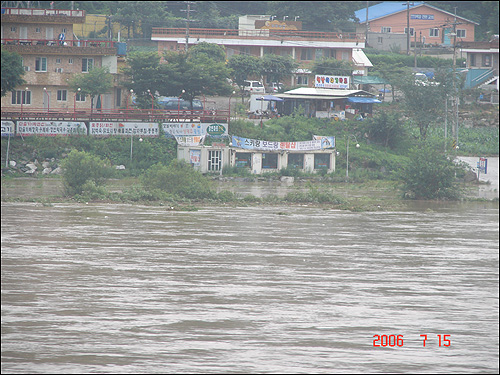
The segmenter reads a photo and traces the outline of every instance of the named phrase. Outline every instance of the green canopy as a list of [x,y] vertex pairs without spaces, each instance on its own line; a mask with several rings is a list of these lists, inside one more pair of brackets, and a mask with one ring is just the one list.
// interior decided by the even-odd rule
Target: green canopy
[[353,83],[356,84],[390,84],[382,78],[377,76],[353,76]]

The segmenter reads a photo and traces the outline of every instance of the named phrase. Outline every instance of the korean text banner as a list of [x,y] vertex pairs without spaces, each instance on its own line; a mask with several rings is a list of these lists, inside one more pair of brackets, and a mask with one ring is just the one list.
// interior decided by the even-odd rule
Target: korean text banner
[[349,76],[334,76],[320,75],[316,75],[314,83],[316,88],[324,88],[345,89],[349,89]]
[[334,148],[335,142],[334,137],[323,137],[320,139],[309,141],[287,142],[268,141],[256,140],[233,136],[232,139],[232,146],[245,149],[261,150],[278,151],[282,150],[293,151],[302,151],[319,150],[327,148]]

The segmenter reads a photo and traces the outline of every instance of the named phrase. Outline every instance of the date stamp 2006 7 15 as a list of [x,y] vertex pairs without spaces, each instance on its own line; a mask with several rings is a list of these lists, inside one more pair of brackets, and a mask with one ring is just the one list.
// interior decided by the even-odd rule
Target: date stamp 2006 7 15
[[[377,335],[373,335],[374,340],[373,341],[373,346],[376,347],[404,347],[404,335],[381,335],[375,334]],[[447,334],[442,335],[437,333],[439,347],[451,347],[451,341],[450,339],[451,335]],[[420,336],[422,339],[423,347],[426,347],[426,342],[428,339],[428,334],[421,334]]]

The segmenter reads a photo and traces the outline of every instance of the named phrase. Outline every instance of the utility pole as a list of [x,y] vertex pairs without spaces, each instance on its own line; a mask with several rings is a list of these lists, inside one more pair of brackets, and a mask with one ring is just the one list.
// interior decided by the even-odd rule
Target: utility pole
[[456,27],[457,23],[456,14],[457,6],[453,9],[455,10],[453,28],[453,85],[455,100],[455,125],[454,129],[455,141],[456,146],[458,147],[458,130],[459,122],[458,109],[459,103],[458,86],[456,80],[456,41],[457,33]]
[[410,22],[409,7],[410,3],[409,1],[405,2],[407,3],[407,55],[410,55]]
[[186,34],[185,45],[185,49],[186,53],[188,51],[189,33],[189,27],[190,27],[189,23],[191,22],[190,17],[190,12],[192,11],[190,7],[191,4],[194,4],[194,2],[189,1],[185,1],[185,2],[187,5],[187,10],[182,10],[180,11],[186,12]]
[[368,41],[368,15],[369,9],[368,11],[369,5],[369,1],[367,1],[366,4],[366,17],[365,26],[366,30],[365,31],[365,48],[367,47]]

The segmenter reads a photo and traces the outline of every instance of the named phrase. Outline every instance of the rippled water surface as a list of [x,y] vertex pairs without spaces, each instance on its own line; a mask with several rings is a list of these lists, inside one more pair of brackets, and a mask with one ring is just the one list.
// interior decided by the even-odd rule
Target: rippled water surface
[[[349,212],[306,207],[258,207],[204,208],[194,212],[170,211],[164,208],[131,205],[3,203],[1,212],[2,280],[2,373],[299,373],[498,373],[498,238],[499,234],[498,207],[490,203],[449,204],[427,209],[416,207],[400,212]],[[374,335],[403,335],[399,347],[394,340],[374,348]]]

